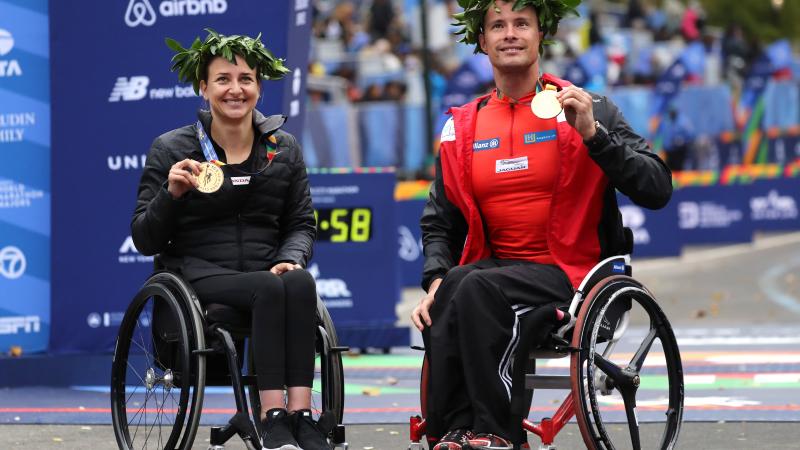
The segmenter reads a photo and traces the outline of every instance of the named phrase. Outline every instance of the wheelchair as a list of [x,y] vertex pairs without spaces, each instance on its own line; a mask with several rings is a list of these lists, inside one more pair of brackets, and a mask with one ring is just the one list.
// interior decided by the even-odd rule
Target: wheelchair
[[[552,329],[544,339],[520,347],[515,364],[522,363],[524,376],[514,378],[511,395],[513,411],[523,418],[521,428],[541,438],[540,450],[555,450],[554,437],[575,417],[584,443],[589,450],[635,449],[672,449],[676,444],[682,422],[684,403],[683,369],[676,339],[667,318],[651,293],[640,283],[631,277],[630,259],[628,255],[611,257],[600,262],[584,278],[569,304],[567,324]],[[410,450],[423,449],[421,440],[426,437],[430,448],[439,440],[437,436],[426,436],[426,423],[428,382],[428,357],[423,360],[420,394],[421,415],[410,417]],[[535,389],[561,389],[570,391],[552,417],[544,417],[539,424],[527,419]],[[548,369],[567,366],[554,359],[569,357],[569,374],[551,374]],[[547,361],[546,373],[536,373],[537,361]],[[640,433],[640,423],[647,423],[655,432]],[[530,448],[526,442],[521,448]]]
[[[153,274],[144,284],[128,307],[121,323],[113,357],[110,395],[113,427],[119,448],[127,450],[147,448],[187,450],[192,447],[199,425],[206,386],[232,386],[237,411],[224,427],[211,427],[209,450],[221,450],[229,439],[238,434],[248,450],[261,450],[260,404],[252,355],[249,346],[250,316],[225,305],[209,304],[203,308],[191,287],[176,274],[168,271],[160,271]],[[341,352],[349,350],[338,345],[336,332],[327,310],[318,296],[314,387],[312,391],[312,411],[333,445],[347,449],[342,421],[344,405],[344,388]],[[247,375],[242,375],[247,344]]]

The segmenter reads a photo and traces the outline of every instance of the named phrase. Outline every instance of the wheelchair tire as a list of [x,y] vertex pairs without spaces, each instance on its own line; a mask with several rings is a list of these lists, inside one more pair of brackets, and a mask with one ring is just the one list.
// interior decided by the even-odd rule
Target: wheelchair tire
[[[634,279],[626,276],[613,276],[603,280],[594,287],[582,303],[574,329],[572,346],[578,349],[571,357],[572,394],[575,404],[576,417],[585,444],[589,450],[632,449],[672,449],[676,445],[682,421],[684,395],[683,372],[678,346],[673,332],[665,315],[650,292]],[[641,422],[656,424],[664,431],[641,435],[639,426]],[[642,329],[632,330],[621,339],[629,322]],[[627,422],[628,427],[618,425]]]
[[312,392],[312,409],[318,395],[321,400],[321,411],[329,411],[333,413],[337,424],[343,424],[344,402],[344,380],[342,358],[341,352],[333,352],[331,348],[339,346],[336,330],[329,313],[322,300],[318,297],[317,302],[317,311],[318,323],[316,352],[320,360],[320,372],[321,392],[317,393]]
[[[199,418],[199,408],[189,407],[190,398],[194,399],[195,405],[202,404],[202,392],[193,389],[196,383],[192,358],[196,343],[192,338],[183,308],[171,289],[164,284],[150,279],[137,294],[127,309],[120,326],[112,364],[111,397],[112,422],[119,449],[157,448],[185,450],[191,448]],[[156,307],[160,309],[159,314],[168,314],[173,327],[167,332],[154,333],[154,318],[153,311]]]

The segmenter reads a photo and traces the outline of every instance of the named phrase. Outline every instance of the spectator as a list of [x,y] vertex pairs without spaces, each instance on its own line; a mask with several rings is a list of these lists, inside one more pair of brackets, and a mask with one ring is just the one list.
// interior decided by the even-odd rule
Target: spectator
[[671,108],[666,119],[662,125],[662,134],[664,141],[664,149],[666,153],[666,162],[672,172],[683,170],[694,139],[694,128],[687,115],[679,111],[675,108]]

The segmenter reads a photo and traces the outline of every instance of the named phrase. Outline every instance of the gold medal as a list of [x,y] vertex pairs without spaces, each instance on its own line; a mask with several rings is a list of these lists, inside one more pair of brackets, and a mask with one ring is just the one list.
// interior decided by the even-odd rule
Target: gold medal
[[217,191],[222,186],[224,179],[224,175],[222,169],[216,165],[208,162],[202,162],[200,172],[197,177],[198,185],[197,187],[198,191],[205,193],[212,193]]
[[557,117],[562,111],[562,107],[557,97],[557,91],[555,86],[548,84],[545,89],[537,93],[533,98],[531,102],[531,109],[534,115],[541,119],[551,119]]

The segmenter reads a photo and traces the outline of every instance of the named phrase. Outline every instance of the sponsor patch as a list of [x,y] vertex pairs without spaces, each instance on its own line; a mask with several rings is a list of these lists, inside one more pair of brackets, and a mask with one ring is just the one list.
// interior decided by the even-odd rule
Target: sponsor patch
[[537,132],[530,132],[524,134],[524,144],[533,144],[555,140],[557,136],[555,128],[554,130],[549,130]]
[[496,173],[501,173],[517,171],[524,170],[528,169],[528,156],[518,157],[519,158],[496,160]]
[[250,183],[251,176],[241,176],[239,177],[231,177],[231,181],[234,186],[247,185]]
[[495,149],[500,146],[500,138],[491,138],[487,139],[478,141],[474,141],[473,146],[473,151],[478,151]]
[[625,264],[620,262],[614,262],[616,263],[612,263],[612,272],[617,273],[625,273]]

